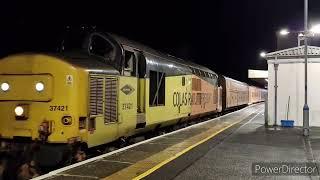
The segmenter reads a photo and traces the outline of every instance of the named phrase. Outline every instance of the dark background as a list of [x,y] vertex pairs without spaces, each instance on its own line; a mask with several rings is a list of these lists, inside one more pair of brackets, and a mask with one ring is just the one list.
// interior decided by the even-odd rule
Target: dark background
[[[69,24],[75,27],[79,25],[95,25],[109,32],[115,33],[140,42],[162,51],[178,57],[187,59],[208,67],[217,72],[242,81],[248,82],[247,69],[267,69],[266,61],[258,57],[261,50],[270,51],[276,50],[276,32],[281,28],[287,28],[295,30],[303,30],[303,0],[212,0],[207,2],[201,1],[149,1],[145,2],[139,1],[107,1],[100,3],[89,1],[85,3],[76,2],[72,4],[60,3],[56,1],[53,3],[31,4],[27,2],[22,3],[2,1],[0,7],[1,28],[0,33],[0,55],[4,56],[8,54],[23,51],[26,45],[33,46],[30,39],[43,39],[45,44],[45,37],[56,37],[58,30]],[[310,0],[310,24],[318,21],[320,16],[320,0]]]

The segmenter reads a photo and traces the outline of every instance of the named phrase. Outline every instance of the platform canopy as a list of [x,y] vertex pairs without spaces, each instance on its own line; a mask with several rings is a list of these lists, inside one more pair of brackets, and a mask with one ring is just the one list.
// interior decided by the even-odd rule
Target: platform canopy
[[[304,46],[298,46],[300,47],[296,47],[283,50],[272,52],[266,54],[266,59],[269,60],[277,58],[279,59],[298,58],[303,58],[304,54]],[[312,46],[308,46],[308,57],[320,57],[320,47]]]
[[268,71],[266,70],[255,70],[249,69],[248,72],[248,78],[256,82],[261,85],[266,86],[268,81]]
[[[305,50],[304,46],[299,46],[266,54],[266,58],[268,63],[268,112],[267,116],[269,125],[273,125],[275,121],[279,125],[282,120],[293,120],[295,126],[303,126],[303,109],[305,101],[305,66],[304,62]],[[310,108],[309,120],[310,126],[316,126],[320,127],[320,93],[320,85],[319,81],[320,73],[320,47],[308,46],[307,52],[308,58],[308,104]]]
[[268,71],[266,70],[253,70],[249,69],[248,72],[248,78],[254,79],[256,78],[260,78],[267,79],[268,77]]

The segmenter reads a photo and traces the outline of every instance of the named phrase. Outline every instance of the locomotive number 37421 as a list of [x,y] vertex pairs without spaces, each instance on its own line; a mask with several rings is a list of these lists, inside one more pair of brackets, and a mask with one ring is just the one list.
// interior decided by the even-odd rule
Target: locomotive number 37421
[[68,106],[49,106],[49,111],[68,111]]

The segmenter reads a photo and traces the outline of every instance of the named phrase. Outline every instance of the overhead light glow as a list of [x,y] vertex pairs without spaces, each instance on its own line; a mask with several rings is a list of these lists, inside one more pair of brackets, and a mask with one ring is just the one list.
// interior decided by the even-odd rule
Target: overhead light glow
[[7,83],[2,83],[1,86],[1,90],[5,92],[9,90],[10,89],[10,85]]
[[17,106],[15,109],[15,112],[16,116],[22,116],[24,112],[24,110],[21,106]]
[[265,56],[266,58],[266,52],[261,52],[260,55],[260,57],[264,58]]
[[320,32],[320,24],[313,26],[310,30],[311,33],[315,34],[319,34]]
[[280,35],[285,36],[289,34],[290,33],[287,29],[283,29],[280,31]]
[[40,92],[44,90],[44,84],[40,82],[36,83],[36,86],[35,87],[38,92]]

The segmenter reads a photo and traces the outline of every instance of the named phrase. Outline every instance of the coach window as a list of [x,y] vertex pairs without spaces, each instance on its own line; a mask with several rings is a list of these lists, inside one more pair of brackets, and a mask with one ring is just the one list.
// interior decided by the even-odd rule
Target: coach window
[[196,69],[195,70],[196,73],[194,73],[198,76],[200,76],[200,70]]
[[213,79],[215,84],[218,84],[218,76],[213,74],[212,75],[212,79]]
[[134,53],[130,51],[125,50],[125,54],[123,74],[126,76],[136,76],[136,58]]
[[192,69],[192,73],[195,74],[196,74],[196,71],[193,67]]
[[205,77],[205,73],[201,70],[200,71],[200,75],[201,77]]
[[154,71],[150,71],[150,78],[149,97],[149,105],[152,106],[164,106],[165,104],[165,73],[161,72]]
[[205,72],[205,76],[209,78],[210,78],[209,73],[207,72]]

